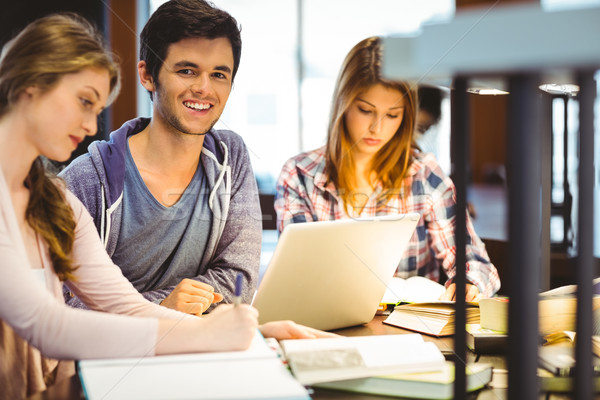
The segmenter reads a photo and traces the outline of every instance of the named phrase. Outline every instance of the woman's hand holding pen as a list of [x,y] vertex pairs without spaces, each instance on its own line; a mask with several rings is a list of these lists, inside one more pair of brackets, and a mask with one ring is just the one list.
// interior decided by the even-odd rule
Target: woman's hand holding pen
[[201,336],[209,336],[204,339],[212,343],[208,348],[212,351],[220,351],[243,350],[247,349],[250,345],[258,327],[258,311],[252,306],[245,304],[241,304],[237,306],[230,304],[225,304],[217,307],[200,320],[206,324],[197,332]]
[[189,314],[200,315],[206,311],[213,303],[217,303],[223,300],[223,295],[214,292],[214,288],[208,284],[191,279],[183,279],[175,288],[160,304],[163,306]]
[[236,351],[248,349],[256,333],[258,325],[258,311],[249,305],[243,304],[237,306],[226,304],[217,307],[208,314],[200,318],[194,317],[175,319],[160,319],[156,346],[155,351],[156,355],[193,352]]

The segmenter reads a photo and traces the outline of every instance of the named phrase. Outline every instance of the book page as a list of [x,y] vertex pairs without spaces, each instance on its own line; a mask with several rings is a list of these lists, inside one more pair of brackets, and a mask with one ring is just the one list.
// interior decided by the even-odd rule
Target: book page
[[157,400],[172,399],[246,399],[250,398],[261,399],[310,399],[307,391],[290,373],[278,358],[260,358],[256,359],[222,360],[218,359],[208,362],[179,363],[175,361],[158,365],[132,365],[94,366],[79,372],[87,400],[133,399]]
[[445,290],[444,286],[427,278],[420,276],[413,276],[406,279],[395,277],[392,278],[382,299],[381,303],[388,304],[395,304],[399,302],[419,303],[424,302],[433,302],[438,300]]

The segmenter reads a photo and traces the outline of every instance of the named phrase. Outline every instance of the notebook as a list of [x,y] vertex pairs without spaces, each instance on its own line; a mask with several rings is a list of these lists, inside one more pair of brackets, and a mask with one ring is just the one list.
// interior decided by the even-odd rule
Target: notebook
[[261,334],[257,333],[249,349],[244,351],[218,352],[112,359],[82,360],[77,363],[78,373],[86,399],[90,400],[133,399],[156,400],[169,399],[176,400],[199,399],[221,399],[225,400],[246,399],[260,399],[311,400],[307,389],[295,379],[284,365],[275,350],[267,345]]
[[317,329],[330,330],[362,324],[372,319],[403,255],[405,249],[416,228],[420,215],[416,213],[398,215],[293,224],[286,227],[280,236],[273,255],[253,300],[253,306],[259,310],[259,323],[288,319]]

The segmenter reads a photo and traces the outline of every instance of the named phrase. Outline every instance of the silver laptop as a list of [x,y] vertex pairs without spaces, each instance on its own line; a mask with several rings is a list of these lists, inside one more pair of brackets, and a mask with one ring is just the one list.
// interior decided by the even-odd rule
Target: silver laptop
[[279,238],[272,258],[261,281],[252,304],[259,310],[259,323],[277,320],[289,320],[322,330],[329,330],[362,324],[370,321],[373,317],[408,243],[414,232],[420,216],[416,213],[401,215],[292,224],[286,227]]

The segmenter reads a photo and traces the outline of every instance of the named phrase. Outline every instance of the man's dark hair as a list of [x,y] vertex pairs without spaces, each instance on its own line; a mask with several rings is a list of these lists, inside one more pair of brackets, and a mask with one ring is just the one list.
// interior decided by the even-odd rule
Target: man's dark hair
[[433,125],[437,124],[441,118],[441,105],[443,97],[443,93],[441,89],[435,87],[425,86],[419,86],[418,91],[419,106],[419,110],[427,111],[431,116],[433,120]]
[[151,16],[145,25],[140,36],[140,60],[146,61],[146,68],[155,82],[158,82],[158,73],[166,57],[168,48],[171,44],[187,38],[200,38],[215,39],[225,37],[229,39],[232,47],[234,62],[232,74],[232,83],[239,66],[241,55],[241,43],[240,28],[236,20],[228,13],[216,7],[212,3],[202,0],[170,0],[161,5]]

